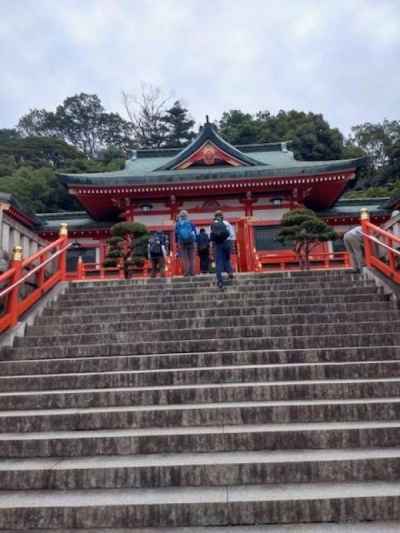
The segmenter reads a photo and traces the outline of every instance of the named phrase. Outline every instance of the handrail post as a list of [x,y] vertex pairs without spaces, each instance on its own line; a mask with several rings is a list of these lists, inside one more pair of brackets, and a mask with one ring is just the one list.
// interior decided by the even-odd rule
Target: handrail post
[[78,280],[83,280],[85,277],[85,273],[84,268],[83,261],[81,256],[78,257],[77,266],[77,276]]
[[392,250],[393,250],[393,239],[390,238],[386,240],[386,244],[391,248],[388,252],[388,258],[389,266],[391,270],[391,277],[393,277],[395,273],[396,269],[396,262],[395,255]]
[[[60,272],[60,277],[61,281],[66,281],[66,257],[67,251],[64,249],[59,256],[58,264],[58,268]],[[66,247],[68,240],[68,229],[66,223],[63,223],[60,225],[59,236],[64,239],[61,243],[61,250]]]
[[369,213],[367,208],[362,208],[360,211],[360,215],[362,230],[364,234],[364,239],[365,261],[367,266],[370,267],[372,262],[371,260],[373,255],[372,250],[372,245],[370,239],[366,236],[370,235],[369,222]]
[[[12,327],[16,325],[18,321],[19,313],[18,305],[19,303],[19,294],[20,286],[18,285],[10,291],[9,298],[7,306],[7,311],[10,315],[10,326]],[[11,284],[17,283],[22,276],[22,262],[23,258],[21,246],[16,246],[13,248],[12,259],[10,268],[14,268],[15,272],[11,280]]]
[[[37,273],[36,278],[37,288],[42,289],[45,277],[44,273],[45,271],[45,265],[44,267],[40,269]],[[40,257],[39,260],[39,264],[41,264],[45,262],[47,258],[47,253],[43,253]]]

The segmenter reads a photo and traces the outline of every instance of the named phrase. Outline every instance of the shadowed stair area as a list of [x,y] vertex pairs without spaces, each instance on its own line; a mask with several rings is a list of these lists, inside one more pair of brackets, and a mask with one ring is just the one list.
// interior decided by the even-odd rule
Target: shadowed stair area
[[341,271],[240,275],[221,293],[210,275],[186,279],[73,283],[58,302],[49,306],[12,348],[2,348],[0,365],[0,531],[129,533],[245,533],[392,533],[400,529],[400,312],[370,280]]

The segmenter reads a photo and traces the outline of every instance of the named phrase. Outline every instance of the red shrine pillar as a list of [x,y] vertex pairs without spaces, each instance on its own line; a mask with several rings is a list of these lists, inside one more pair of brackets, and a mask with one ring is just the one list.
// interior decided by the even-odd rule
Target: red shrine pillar
[[171,195],[167,204],[170,210],[170,214],[171,220],[175,221],[177,217],[179,209],[182,204],[182,202],[178,202],[175,195]]
[[252,195],[251,191],[248,191],[245,198],[240,200],[240,202],[244,205],[245,213],[245,217],[249,217],[253,216],[253,211],[254,199]]

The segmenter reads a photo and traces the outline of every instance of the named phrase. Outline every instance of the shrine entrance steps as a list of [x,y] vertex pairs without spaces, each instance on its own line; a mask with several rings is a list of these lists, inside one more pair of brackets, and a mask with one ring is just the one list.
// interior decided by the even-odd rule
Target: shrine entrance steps
[[181,279],[73,284],[56,304],[51,305],[13,348],[2,348],[0,370],[0,530],[139,532],[328,533],[391,532],[400,530],[400,313],[372,282],[346,272],[238,275],[223,293],[216,290],[212,276]]

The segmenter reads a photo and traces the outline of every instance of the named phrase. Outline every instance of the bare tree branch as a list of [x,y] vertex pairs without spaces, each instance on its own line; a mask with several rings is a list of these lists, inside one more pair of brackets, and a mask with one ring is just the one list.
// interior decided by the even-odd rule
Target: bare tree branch
[[136,143],[143,148],[159,147],[163,145],[167,134],[166,127],[163,121],[167,106],[172,97],[171,95],[164,95],[161,88],[142,82],[138,91],[134,93],[122,92],[123,105],[133,129]]

